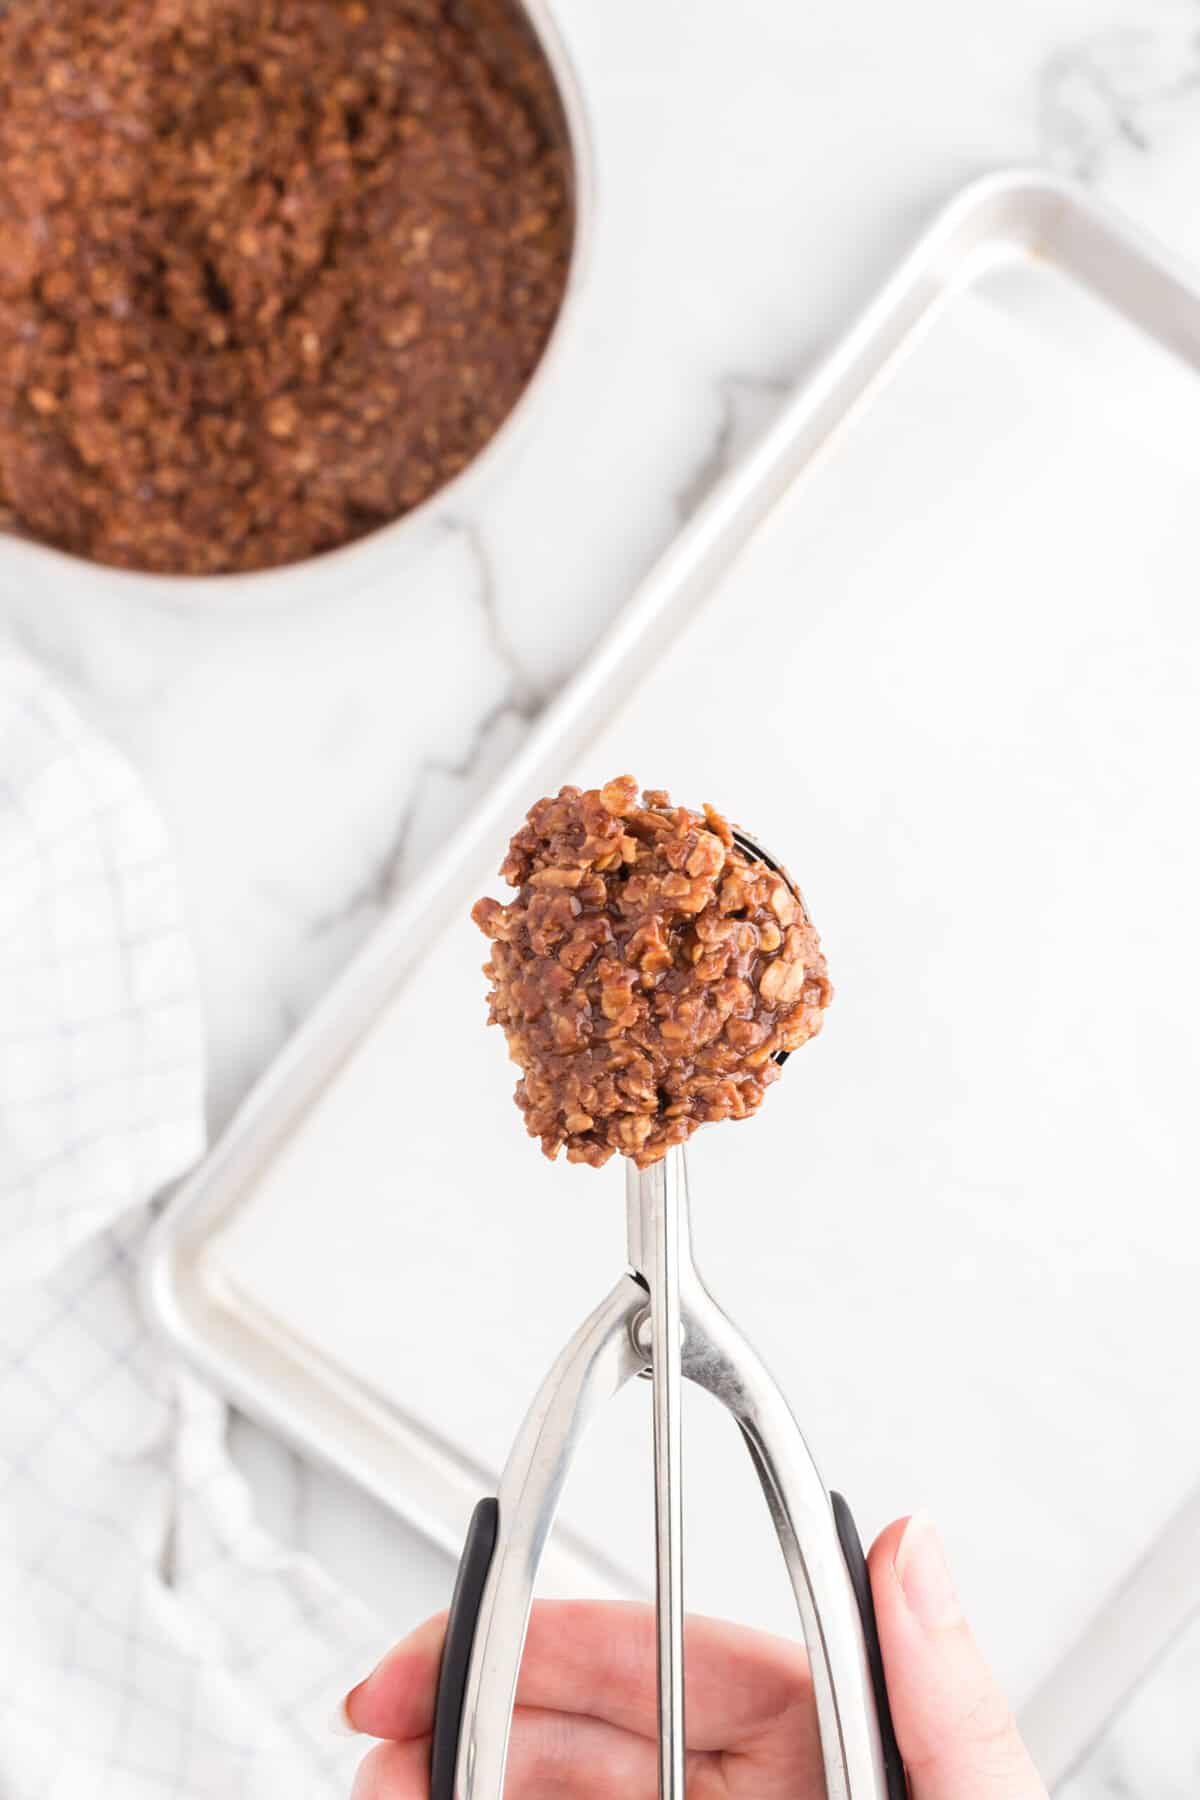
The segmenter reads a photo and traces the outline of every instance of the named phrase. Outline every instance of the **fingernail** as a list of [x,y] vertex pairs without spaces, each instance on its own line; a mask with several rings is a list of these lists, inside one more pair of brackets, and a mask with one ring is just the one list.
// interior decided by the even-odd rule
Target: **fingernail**
[[330,1731],[335,1735],[341,1737],[353,1737],[360,1735],[350,1716],[349,1705],[353,1696],[363,1684],[360,1683],[343,1698],[335,1709],[329,1720]]
[[937,1530],[928,1514],[920,1511],[909,1520],[897,1550],[894,1567],[910,1610],[925,1629],[938,1630],[956,1623],[961,1616],[961,1609]]

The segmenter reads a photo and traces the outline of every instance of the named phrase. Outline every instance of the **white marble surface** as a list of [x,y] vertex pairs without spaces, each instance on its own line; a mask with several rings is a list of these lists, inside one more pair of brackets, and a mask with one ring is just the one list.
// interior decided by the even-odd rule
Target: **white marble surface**
[[[1083,177],[1200,263],[1195,177],[1200,161],[1200,7],[1192,0],[1011,0],[785,5],[778,0],[557,2],[595,120],[600,206],[587,289],[524,455],[472,513],[425,534],[416,554],[368,588],[325,601],[172,605],[90,590],[64,577],[17,581],[0,561],[0,619],[142,768],[175,836],[208,999],[215,1129],[418,860],[479,790],[710,482],[825,345],[934,204],[964,178],[997,164],[1040,159]],[[449,1572],[434,1555],[404,1541],[378,1509],[241,1423],[234,1436],[271,1521],[373,1596],[390,1592],[398,1630],[444,1599]],[[1199,1629],[1169,1655],[1066,1790],[1070,1800],[1195,1794],[1200,1778]]]

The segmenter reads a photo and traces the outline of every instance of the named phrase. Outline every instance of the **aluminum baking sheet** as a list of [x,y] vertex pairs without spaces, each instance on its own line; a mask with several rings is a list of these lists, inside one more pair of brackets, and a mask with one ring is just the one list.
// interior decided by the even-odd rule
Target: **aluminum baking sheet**
[[[443,1544],[456,1545],[552,1355],[623,1264],[621,1173],[546,1165],[522,1135],[501,1042],[481,1029],[483,943],[465,917],[527,803],[552,785],[633,770],[644,782],[729,808],[798,873],[825,939],[839,993],[823,1038],[800,1053],[754,1123],[700,1135],[692,1156],[698,1258],[783,1379],[822,1465],[870,1527],[923,1503],[943,1521],[967,1597],[1051,1778],[1065,1770],[1200,1593],[1200,1434],[1195,1423],[1200,1225],[1196,1216],[1200,857],[1194,842],[1200,682],[1195,445],[1200,441],[1200,298],[1162,258],[1065,184],[1020,174],[978,183],[945,211],[832,357],[696,517],[460,834],[383,925],[168,1211],[146,1266],[149,1303],[170,1338],[238,1400],[352,1474]],[[688,1415],[690,1603],[787,1631],[793,1624],[787,1587],[741,1446],[700,1396]],[[636,1383],[584,1445],[549,1585],[600,1592],[646,1587],[651,1553],[648,1415]]]

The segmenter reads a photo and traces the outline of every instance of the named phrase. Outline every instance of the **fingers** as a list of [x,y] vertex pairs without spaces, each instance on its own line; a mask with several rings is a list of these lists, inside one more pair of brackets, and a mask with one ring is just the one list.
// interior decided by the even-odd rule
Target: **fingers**
[[429,1739],[413,1739],[403,1743],[384,1743],[377,1746],[368,1754],[359,1768],[352,1791],[351,1800],[429,1800]]
[[388,1652],[372,1673],[347,1694],[343,1706],[346,1721],[353,1730],[375,1737],[405,1740],[425,1737],[432,1731],[434,1703],[447,1615],[443,1613],[429,1620]]
[[[650,1608],[612,1603],[548,1602],[534,1607],[519,1684],[518,1703],[521,1707],[590,1717],[650,1739],[657,1731],[654,1615]],[[698,1750],[735,1750],[763,1735],[785,1713],[807,1716],[810,1690],[804,1654],[793,1644],[709,1619],[689,1618],[686,1630],[686,1668],[689,1746]],[[346,1714],[353,1727],[370,1735],[403,1740],[429,1734],[445,1617],[430,1621],[391,1652],[373,1673],[346,1698]]]
[[1046,1791],[1024,1747],[1006,1701],[987,1666],[962,1615],[935,1529],[924,1514],[888,1527],[874,1546],[868,1561],[896,1734],[917,1800],[1047,1800]]
[[[521,1800],[559,1800],[568,1793],[575,1800],[609,1800],[616,1793],[628,1800],[655,1800],[657,1789],[657,1750],[653,1740],[630,1734],[602,1721],[522,1707],[514,1716],[505,1791]],[[351,1800],[429,1800],[429,1740],[423,1737],[403,1743],[383,1743],[371,1751],[360,1768]],[[688,1768],[688,1793],[700,1800],[719,1791],[712,1783],[712,1772],[693,1756]]]

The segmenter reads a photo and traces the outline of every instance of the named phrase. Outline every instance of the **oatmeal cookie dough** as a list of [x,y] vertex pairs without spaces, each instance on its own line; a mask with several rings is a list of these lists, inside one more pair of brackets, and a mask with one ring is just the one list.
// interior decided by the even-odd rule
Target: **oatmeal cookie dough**
[[192,576],[255,570],[296,561],[356,539],[415,507],[472,460],[504,421],[537,364],[562,300],[573,232],[567,139],[552,75],[515,2],[490,0],[9,0],[0,7],[0,526],[104,564]]
[[551,1159],[564,1147],[569,1160],[600,1166],[617,1150],[646,1168],[705,1122],[750,1115],[779,1074],[778,1055],[795,1050],[817,1032],[833,993],[817,934],[785,877],[740,849],[726,820],[710,807],[696,813],[622,776],[593,791],[568,787],[536,804],[513,839],[500,873],[517,892],[512,900],[480,899],[471,915],[490,940],[490,1022],[500,1024],[522,1073],[515,1095],[528,1129]]

